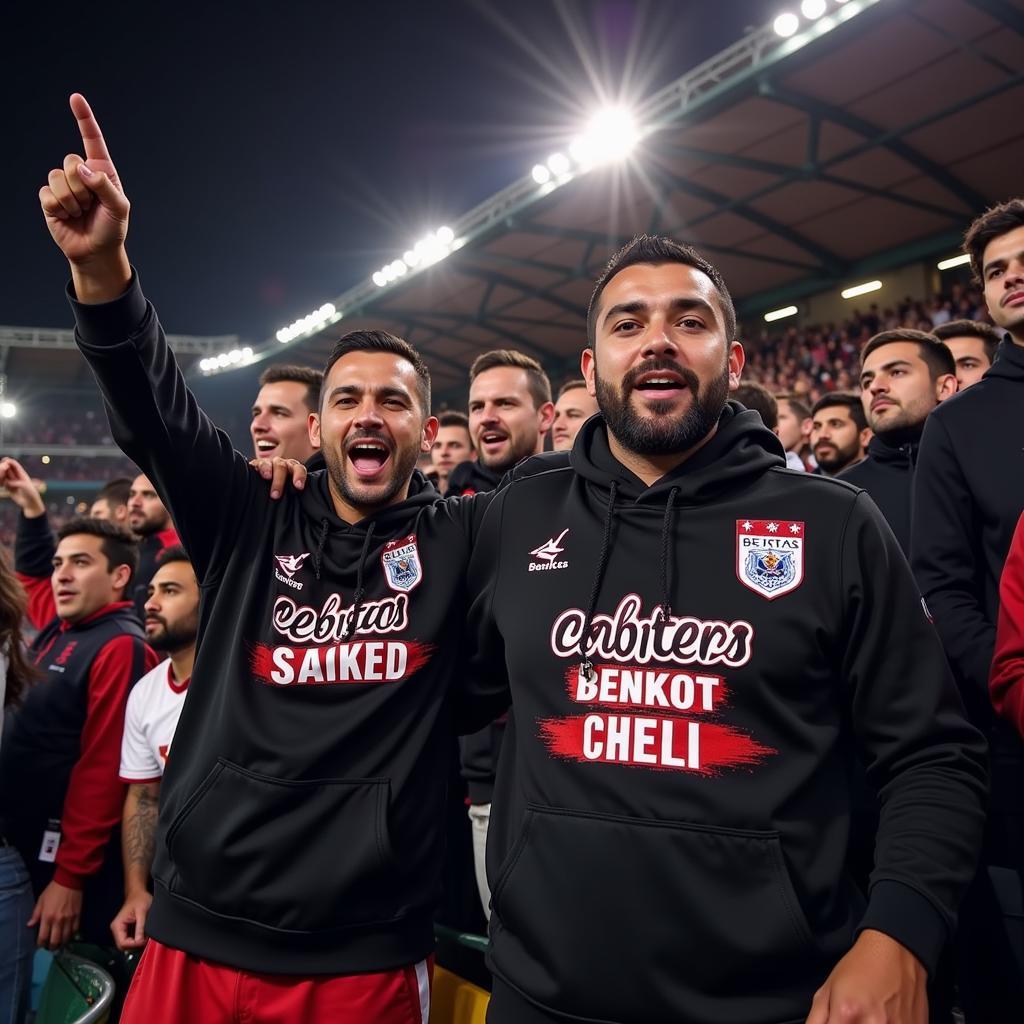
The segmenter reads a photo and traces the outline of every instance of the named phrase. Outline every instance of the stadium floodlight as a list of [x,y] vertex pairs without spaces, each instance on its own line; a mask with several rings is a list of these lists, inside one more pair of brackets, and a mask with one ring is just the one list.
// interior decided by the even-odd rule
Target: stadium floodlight
[[41,460],[42,464],[46,465],[50,464],[51,459],[49,455],[42,455]]
[[810,20],[817,20],[825,13],[827,6],[826,0],[802,0],[801,7],[801,12],[806,19]]
[[942,270],[947,270],[959,266],[970,263],[971,258],[969,253],[964,253],[957,256],[942,260],[937,265],[937,269]]
[[373,283],[380,287],[384,287],[388,282],[387,278],[383,271],[379,270],[372,275]]
[[786,38],[793,36],[799,30],[799,18],[791,12],[784,12],[776,17],[773,23],[773,28],[776,34],[781,37]]
[[8,401],[0,402],[0,417],[6,419],[10,419],[15,417],[17,413],[17,407],[12,403]]
[[786,318],[797,314],[800,311],[796,305],[792,305],[770,311],[765,313],[763,318],[767,322],[772,322]]
[[447,226],[442,226],[435,231],[435,236],[442,245],[449,245],[454,239],[455,235],[453,230]]
[[573,140],[570,146],[570,153],[574,160],[584,168],[597,164],[612,162],[626,158],[639,141],[639,133],[634,116],[623,106],[612,106],[599,111],[591,118],[584,133]]
[[532,169],[531,173],[534,181],[539,185],[543,185],[549,182],[551,177],[551,172],[544,164],[536,164]]
[[874,280],[842,290],[841,295],[843,299],[850,299],[878,290],[882,288],[882,282],[879,280]]
[[247,346],[242,349],[242,357],[245,362],[252,362],[254,355],[253,348]]
[[549,157],[547,161],[547,166],[551,173],[557,177],[561,177],[567,174],[571,167],[570,159],[564,154],[560,152],[556,152]]

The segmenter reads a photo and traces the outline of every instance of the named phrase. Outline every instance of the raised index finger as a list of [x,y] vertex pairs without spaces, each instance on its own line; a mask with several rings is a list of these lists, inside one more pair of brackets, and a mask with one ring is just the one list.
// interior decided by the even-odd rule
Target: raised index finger
[[85,97],[79,93],[75,93],[70,98],[70,104],[72,112],[77,120],[87,160],[102,160],[111,164],[113,163],[98,123]]

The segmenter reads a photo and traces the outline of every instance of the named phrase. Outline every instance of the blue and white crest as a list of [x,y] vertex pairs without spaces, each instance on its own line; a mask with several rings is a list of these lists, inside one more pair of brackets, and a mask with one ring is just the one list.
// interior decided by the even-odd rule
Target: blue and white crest
[[423,580],[423,570],[415,535],[410,535],[402,539],[389,542],[384,549],[381,556],[382,564],[389,587],[394,591],[407,593],[412,590]]
[[790,592],[803,582],[804,567],[805,523],[796,521],[746,519],[737,521],[736,570],[739,581],[748,588],[770,600]]

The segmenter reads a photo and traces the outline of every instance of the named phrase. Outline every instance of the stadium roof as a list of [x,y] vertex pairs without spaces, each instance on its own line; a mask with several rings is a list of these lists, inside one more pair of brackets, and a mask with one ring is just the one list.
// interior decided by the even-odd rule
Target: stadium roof
[[[954,254],[965,225],[986,206],[1019,193],[1024,153],[1024,0],[828,0],[825,17],[802,21],[797,33],[784,40],[766,25],[688,73],[635,109],[642,137],[628,160],[583,172],[577,167],[541,185],[528,174],[452,223],[452,252],[427,268],[422,264],[380,287],[367,277],[288,333],[288,345],[271,339],[256,348],[255,358],[319,363],[342,331],[374,326],[405,336],[428,358],[438,397],[464,400],[468,366],[482,350],[510,346],[538,356],[555,377],[574,374],[584,339],[583,315],[594,279],[612,251],[637,232],[660,232],[697,245],[720,265],[742,315],[756,315],[804,296],[851,284],[918,260]],[[66,333],[4,328],[0,330],[0,369],[29,380],[35,373],[78,387],[91,379]],[[238,339],[180,339],[179,358],[197,373],[199,360],[235,350],[238,365]]]
[[612,251],[637,232],[662,232],[699,246],[721,267],[741,312],[747,315],[923,258],[955,253],[965,225],[986,206],[1019,193],[1024,150],[1024,4],[1019,0],[852,0],[783,41],[767,25],[678,80],[635,112],[646,133],[628,161],[578,174],[556,186],[523,178],[451,225],[459,248],[438,263],[380,287],[368,281],[332,300],[338,313],[287,346],[270,341],[256,356],[321,361],[340,331],[372,326],[399,333],[417,346],[431,365],[437,393],[464,394],[467,368],[478,353],[494,347],[514,347],[538,356],[550,370],[572,373],[584,338],[583,315],[594,278]]

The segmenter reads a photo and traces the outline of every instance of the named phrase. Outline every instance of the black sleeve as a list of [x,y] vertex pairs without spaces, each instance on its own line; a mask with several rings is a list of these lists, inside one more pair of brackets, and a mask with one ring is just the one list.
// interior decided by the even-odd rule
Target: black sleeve
[[856,496],[844,532],[840,568],[845,611],[843,677],[848,689],[852,724],[871,787],[879,794],[880,814],[868,907],[859,927],[881,930],[903,944],[933,973],[941,950],[954,929],[958,904],[972,878],[981,845],[987,787],[985,740],[967,721],[938,638],[925,613],[913,576],[892,532],[868,496],[863,491]]
[[56,540],[47,515],[30,518],[19,512],[17,524],[14,553],[14,567],[16,572],[28,577],[49,579],[53,571],[53,559],[56,549]]
[[244,456],[234,451],[230,439],[203,413],[184,380],[151,304],[145,299],[135,273],[127,292],[112,302],[93,305],[78,304],[69,286],[69,296],[76,320],[76,339],[98,382],[106,405],[113,437],[120,447],[151,479],[168,508],[201,582],[211,582],[230,553],[240,523],[246,518],[254,499],[254,477]]
[[507,493],[499,491],[487,496],[487,504],[477,506],[482,512],[467,572],[469,611],[466,632],[465,668],[461,687],[457,721],[459,733],[473,733],[491,722],[508,708],[510,700],[504,641],[494,617],[494,597],[498,588],[501,558],[500,531]]
[[940,417],[927,418],[919,452],[914,483],[911,548],[911,558],[914,574],[949,658],[957,674],[987,706],[989,672],[995,646],[995,624],[988,619],[979,598],[982,569],[977,545],[982,533],[977,510],[947,430]]

